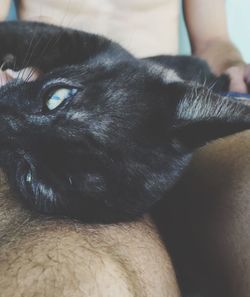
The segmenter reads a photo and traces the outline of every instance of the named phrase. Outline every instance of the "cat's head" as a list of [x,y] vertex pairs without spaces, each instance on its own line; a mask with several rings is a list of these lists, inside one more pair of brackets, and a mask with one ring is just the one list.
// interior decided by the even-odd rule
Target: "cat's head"
[[[163,100],[160,88],[165,88],[164,83],[153,75],[135,59],[133,63],[126,61],[114,63],[88,63],[62,67],[44,75],[34,82],[24,82],[20,80],[14,80],[0,89],[0,129],[1,137],[0,144],[1,162],[6,169],[11,183],[28,204],[42,212],[64,214],[79,217],[85,220],[105,221],[130,218],[145,211],[152,202],[152,193],[156,191],[154,196],[162,194],[158,186],[150,186],[150,179],[156,180],[159,173],[167,184],[159,187],[166,189],[172,182],[172,169],[168,168],[168,161],[172,164],[172,160],[165,160],[166,166],[162,168],[161,159],[169,154],[173,154],[171,140],[167,134],[167,127],[174,112],[175,98],[173,98],[173,108],[166,109],[167,105]],[[150,166],[156,166],[156,172]],[[151,190],[145,188],[147,183]],[[154,158],[157,164],[152,165]],[[165,97],[166,101],[172,99]],[[177,153],[176,160],[180,157]]]
[[[151,64],[129,56],[119,59],[119,52],[114,59],[112,51],[110,55],[105,54],[92,57],[83,63],[72,65],[63,65],[43,75],[33,82],[14,80],[0,88],[0,161],[9,177],[10,182],[27,203],[41,212],[63,214],[79,218],[85,221],[107,222],[130,219],[142,214],[156,201],[172,188],[188,163],[194,149],[212,139],[244,129],[245,125],[239,118],[239,114],[244,112],[244,107],[213,94],[205,88],[191,86],[179,78],[173,70],[159,69]],[[235,117],[230,115],[235,105],[237,110]],[[115,52],[120,50],[115,45]]]

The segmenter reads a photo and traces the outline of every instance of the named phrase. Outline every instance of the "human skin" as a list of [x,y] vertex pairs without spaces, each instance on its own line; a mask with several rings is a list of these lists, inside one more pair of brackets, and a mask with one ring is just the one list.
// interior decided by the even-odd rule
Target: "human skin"
[[[41,1],[25,0],[20,0],[19,16],[21,20],[40,20],[62,26],[66,26],[80,30],[103,35],[119,43],[135,55],[141,57],[149,56],[168,52],[174,55],[178,50],[178,0],[172,0],[112,0],[105,1],[93,0],[60,0],[45,0]],[[166,28],[172,28],[167,31]]]
[[10,6],[11,0],[4,0],[4,3],[2,0],[1,4],[0,15],[0,20],[2,20],[6,19],[6,18],[8,15],[9,10]]
[[206,60],[215,74],[219,75],[226,72],[231,78],[230,86],[230,90],[247,94],[250,80],[250,66],[244,62],[240,52],[230,39],[227,27],[225,0],[212,0],[208,1],[204,0],[184,0],[184,9],[186,22],[188,29],[193,54],[198,56]]
[[250,182],[250,160],[249,156],[250,146],[250,131],[246,131],[214,142],[199,150],[195,155],[186,173],[172,194],[170,200],[162,200],[155,210],[155,217],[162,236],[166,242],[173,261],[176,265],[177,273],[181,274],[186,286],[200,288],[205,296],[222,297],[248,297],[250,289]]
[[[249,179],[250,161],[249,157],[250,145],[250,130],[213,143],[198,152],[195,157],[189,172],[191,173],[185,183],[187,186],[187,192],[191,198],[192,205],[197,205],[193,208],[189,207],[187,210],[188,216],[192,225],[196,224],[197,234],[201,234],[195,240],[198,245],[203,247],[201,250],[202,256],[207,258],[208,269],[215,275],[211,278],[211,283],[214,282],[225,292],[227,297],[248,297],[250,290],[250,198],[250,183]],[[198,218],[199,224],[195,223],[194,217],[196,212],[200,212]],[[218,284],[218,280],[222,280],[222,284]]]
[[180,295],[171,261],[159,237],[154,225],[147,216],[135,222],[117,225],[88,225],[65,218],[51,218],[32,213],[23,206],[20,201],[13,197],[1,174],[0,189],[0,288],[1,296],[8,297],[43,297],[52,296],[92,297],[111,296],[128,297],[132,296],[145,297],[166,296],[179,297]]

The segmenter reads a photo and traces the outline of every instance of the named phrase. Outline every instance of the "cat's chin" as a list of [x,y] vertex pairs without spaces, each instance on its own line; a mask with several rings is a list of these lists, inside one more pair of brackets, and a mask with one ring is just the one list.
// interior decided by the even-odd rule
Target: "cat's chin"
[[15,177],[15,181],[13,181],[16,189],[23,198],[24,203],[33,209],[41,213],[51,214],[56,212],[56,208],[57,209],[61,208],[57,204],[56,196],[52,188],[42,182],[37,176],[36,171],[33,165],[29,162],[28,158],[24,157],[17,162],[16,174]]

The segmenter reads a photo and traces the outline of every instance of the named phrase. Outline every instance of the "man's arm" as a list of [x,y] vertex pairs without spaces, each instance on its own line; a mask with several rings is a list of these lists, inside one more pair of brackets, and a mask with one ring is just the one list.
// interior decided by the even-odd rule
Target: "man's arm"
[[243,92],[243,93],[247,92],[247,84],[248,80],[249,66],[246,65],[238,49],[233,44],[230,39],[227,28],[227,24],[225,6],[225,0],[212,0],[208,1],[204,0],[183,0],[185,18],[191,43],[192,53],[206,60],[212,69],[216,74],[220,74],[224,72],[229,74],[231,81],[230,89],[233,91]]

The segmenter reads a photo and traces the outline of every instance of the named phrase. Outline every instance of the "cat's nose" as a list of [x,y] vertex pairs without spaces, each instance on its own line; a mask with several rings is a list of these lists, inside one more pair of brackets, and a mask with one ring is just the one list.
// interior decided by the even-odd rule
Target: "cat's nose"
[[3,86],[12,80],[17,79],[25,81],[33,81],[37,79],[41,74],[41,72],[39,69],[31,67],[27,67],[27,68],[22,69],[19,71],[15,71],[11,69],[7,69],[3,71],[1,69],[0,72],[0,87]]
[[9,74],[5,71],[0,70],[0,87],[4,86],[6,84],[13,79]]
[[33,81],[37,79],[41,74],[41,72],[39,69],[31,67],[26,67],[28,68],[24,68],[19,71],[14,71],[11,69],[7,69],[4,71],[8,74],[7,75],[13,79],[19,79],[25,81]]

